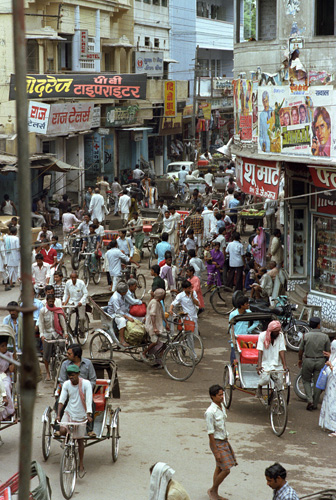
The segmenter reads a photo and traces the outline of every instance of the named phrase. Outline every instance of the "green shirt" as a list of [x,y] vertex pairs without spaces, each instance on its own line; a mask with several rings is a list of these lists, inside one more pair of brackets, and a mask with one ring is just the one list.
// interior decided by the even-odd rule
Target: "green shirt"
[[323,351],[327,351],[330,352],[330,341],[329,336],[319,330],[313,330],[306,333],[301,341],[299,349],[303,351],[306,357],[323,357]]
[[160,288],[161,289],[165,290],[165,281],[159,276],[157,276],[153,279],[152,288],[153,293],[155,290]]

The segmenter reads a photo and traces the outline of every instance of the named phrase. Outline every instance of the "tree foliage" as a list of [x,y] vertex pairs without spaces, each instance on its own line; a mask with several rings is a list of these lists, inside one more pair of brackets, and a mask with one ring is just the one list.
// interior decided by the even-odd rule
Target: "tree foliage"
[[244,39],[247,40],[251,38],[256,38],[256,0],[243,0],[244,2]]

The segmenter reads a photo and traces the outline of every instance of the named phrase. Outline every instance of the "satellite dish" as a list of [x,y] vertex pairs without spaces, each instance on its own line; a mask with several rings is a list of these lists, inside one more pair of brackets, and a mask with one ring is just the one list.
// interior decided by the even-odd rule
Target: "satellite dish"
[[227,144],[216,150],[225,156],[226,158],[231,159],[232,159],[231,149],[231,145],[233,141],[233,138],[231,138]]

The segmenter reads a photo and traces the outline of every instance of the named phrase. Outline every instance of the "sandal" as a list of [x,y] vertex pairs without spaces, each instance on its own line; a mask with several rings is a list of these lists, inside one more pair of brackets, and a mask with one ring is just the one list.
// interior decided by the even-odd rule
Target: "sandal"
[[81,472],[80,469],[78,469],[78,476],[80,479],[84,478],[85,474],[86,474],[86,470],[84,468]]
[[336,432],[334,432],[327,435],[330,437],[336,437]]

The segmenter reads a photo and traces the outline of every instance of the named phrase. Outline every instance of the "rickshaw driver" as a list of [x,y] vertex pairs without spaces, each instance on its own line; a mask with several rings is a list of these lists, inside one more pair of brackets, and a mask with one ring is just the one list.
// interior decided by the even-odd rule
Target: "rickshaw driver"
[[[79,366],[72,364],[67,367],[67,371],[69,378],[63,385],[58,407],[57,417],[56,421],[60,423],[60,428],[59,435],[67,435],[67,427],[62,426],[62,422],[82,422],[87,420],[92,423],[92,403],[93,399],[91,383],[87,380],[83,379],[79,376]],[[85,435],[85,425],[79,425],[74,428],[73,437],[78,440],[79,466],[78,477],[83,478],[86,472],[84,468],[84,444],[83,439]],[[62,419],[61,418],[61,413],[64,407],[66,401],[68,401]]]
[[269,323],[267,330],[259,335],[257,346],[258,354],[258,364],[256,369],[258,374],[260,377],[256,395],[257,398],[262,398],[262,386],[270,384],[271,375],[278,391],[282,389],[282,373],[273,373],[276,372],[289,371],[286,364],[285,353],[286,349],[284,336],[281,330],[281,323],[278,321],[273,321]]

